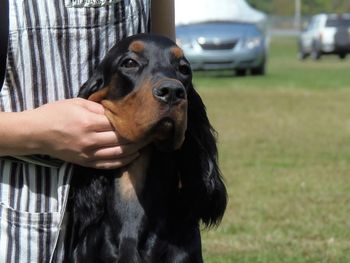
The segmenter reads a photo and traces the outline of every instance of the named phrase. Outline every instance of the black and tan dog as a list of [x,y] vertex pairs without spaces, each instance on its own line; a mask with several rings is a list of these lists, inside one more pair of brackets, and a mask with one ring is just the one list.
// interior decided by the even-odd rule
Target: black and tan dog
[[88,82],[81,89],[80,96],[100,103],[104,106],[106,115],[118,133],[127,140],[134,142],[144,141],[147,145],[141,152],[140,157],[126,167],[111,171],[96,170],[78,167],[74,176],[73,223],[74,229],[68,262],[122,262],[126,263],[151,262],[163,263],[178,262],[202,262],[200,230],[200,222],[207,226],[215,225],[221,220],[226,206],[226,190],[221,178],[217,162],[217,151],[215,133],[208,120],[202,100],[192,86],[192,75],[190,66],[181,49],[172,41],[164,37],[141,34],[124,39],[111,49]]

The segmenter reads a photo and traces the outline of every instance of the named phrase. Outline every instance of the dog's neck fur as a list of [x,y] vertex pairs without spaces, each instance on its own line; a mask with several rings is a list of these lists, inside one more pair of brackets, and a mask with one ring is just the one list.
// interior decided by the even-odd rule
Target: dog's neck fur
[[119,181],[117,186],[119,190],[120,196],[123,200],[127,201],[136,199],[138,194],[143,190],[151,156],[151,150],[148,146],[140,151],[140,156],[130,164],[121,169],[121,175],[118,181]]

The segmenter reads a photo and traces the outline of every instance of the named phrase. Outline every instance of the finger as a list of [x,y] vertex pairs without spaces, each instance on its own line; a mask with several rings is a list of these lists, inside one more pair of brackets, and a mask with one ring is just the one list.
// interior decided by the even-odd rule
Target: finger
[[98,149],[91,154],[93,160],[106,160],[110,159],[123,158],[138,153],[139,150],[141,146],[140,144],[129,144],[125,145],[121,145],[113,147],[107,147]]
[[102,115],[104,114],[104,107],[100,104],[95,102],[80,98],[76,98],[78,99],[74,99],[74,102],[82,106],[88,110],[94,113]]
[[90,120],[92,124],[91,127],[95,132],[114,131],[114,127],[111,124],[108,119],[105,115],[97,114],[93,113],[91,116],[92,119]]
[[92,135],[91,140],[93,150],[95,150],[99,148],[108,147],[118,146],[120,145],[129,143],[124,139],[119,136],[115,131],[105,131],[101,132],[97,132]]
[[106,160],[100,160],[92,162],[88,164],[88,167],[92,167],[92,168],[109,170],[110,169],[116,169],[124,166],[130,163],[138,157],[139,155],[140,154],[136,153],[132,155],[131,155],[121,158]]
[[89,117],[89,121],[92,125],[90,126],[92,131],[110,131],[115,129],[113,127],[104,113],[105,113],[104,107],[102,105],[95,102],[89,101],[85,99],[77,98],[75,99],[70,99],[74,102],[73,103],[82,107],[88,111],[86,117]]

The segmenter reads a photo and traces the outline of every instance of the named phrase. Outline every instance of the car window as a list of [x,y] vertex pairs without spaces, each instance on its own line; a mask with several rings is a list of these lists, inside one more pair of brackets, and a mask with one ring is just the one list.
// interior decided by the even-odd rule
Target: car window
[[309,31],[313,29],[314,27],[314,20],[311,20],[307,27],[308,32]]
[[208,34],[210,32],[220,33],[225,32],[233,32],[236,34],[240,34],[261,35],[263,34],[258,27],[253,24],[246,23],[232,22],[202,22],[204,23],[200,23],[183,26],[177,26],[177,34],[183,34],[190,31],[192,32]]
[[326,26],[329,27],[350,27],[350,19],[338,18],[329,18],[328,20],[327,18]]
[[308,31],[313,30],[317,27],[317,18],[315,17],[313,17],[310,22],[307,28]]

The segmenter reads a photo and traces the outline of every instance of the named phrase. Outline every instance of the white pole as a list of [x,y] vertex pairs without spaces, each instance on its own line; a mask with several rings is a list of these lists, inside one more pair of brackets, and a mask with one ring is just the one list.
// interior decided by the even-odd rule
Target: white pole
[[295,29],[299,31],[301,28],[301,0],[295,0],[295,12],[294,23]]

